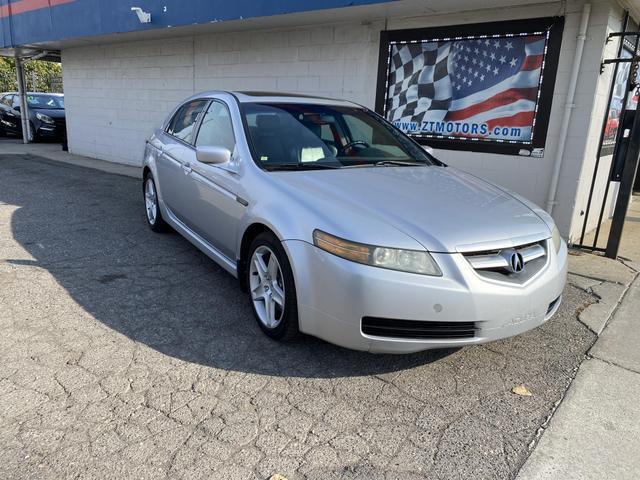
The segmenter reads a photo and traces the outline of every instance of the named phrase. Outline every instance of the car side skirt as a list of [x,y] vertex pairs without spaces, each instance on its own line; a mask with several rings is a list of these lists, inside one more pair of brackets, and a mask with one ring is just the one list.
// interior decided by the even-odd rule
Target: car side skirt
[[166,213],[165,220],[177,231],[191,243],[237,279],[238,276],[237,264],[213,246],[199,235],[190,229],[174,215],[169,208],[165,205],[163,213]]

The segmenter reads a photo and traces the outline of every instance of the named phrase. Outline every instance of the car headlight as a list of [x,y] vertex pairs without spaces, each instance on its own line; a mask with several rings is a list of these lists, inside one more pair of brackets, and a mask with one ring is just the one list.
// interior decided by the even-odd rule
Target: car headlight
[[355,262],[372,266],[411,273],[435,276],[441,276],[442,272],[434,260],[428,252],[424,251],[408,250],[369,245],[348,241],[316,229],[313,233],[314,244],[319,248],[342,258]]
[[562,243],[562,239],[559,231],[557,227],[557,226],[554,225],[552,233],[552,241],[555,248],[556,254],[560,250]]
[[38,119],[45,123],[51,124],[55,123],[53,119],[47,115],[37,112],[35,115],[37,119]]

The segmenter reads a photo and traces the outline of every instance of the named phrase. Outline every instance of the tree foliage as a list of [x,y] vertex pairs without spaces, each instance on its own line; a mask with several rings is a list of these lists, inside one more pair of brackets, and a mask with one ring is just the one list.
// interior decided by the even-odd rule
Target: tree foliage
[[[50,92],[62,92],[62,71],[60,63],[36,60],[24,62],[24,72],[27,91]],[[15,64],[15,59],[11,57],[0,57],[0,92],[9,91],[17,91],[17,84]]]

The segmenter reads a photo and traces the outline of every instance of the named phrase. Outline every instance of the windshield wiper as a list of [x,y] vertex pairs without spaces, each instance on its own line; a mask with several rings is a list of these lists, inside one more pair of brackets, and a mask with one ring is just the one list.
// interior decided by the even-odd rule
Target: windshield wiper
[[298,163],[296,164],[282,164],[270,166],[265,166],[265,169],[269,171],[284,171],[307,170],[334,169],[339,169],[343,167],[335,165],[312,163]]
[[426,166],[429,164],[422,162],[401,161],[399,160],[385,160],[379,161],[374,163],[373,165],[378,166]]

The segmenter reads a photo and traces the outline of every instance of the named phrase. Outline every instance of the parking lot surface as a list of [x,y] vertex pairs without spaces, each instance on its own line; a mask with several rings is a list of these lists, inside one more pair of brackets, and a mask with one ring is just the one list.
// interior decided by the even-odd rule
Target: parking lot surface
[[[289,479],[512,478],[526,458],[537,432],[561,397],[594,337],[576,318],[576,313],[594,298],[575,287],[568,285],[560,312],[547,324],[525,335],[483,346],[402,356],[387,356],[348,351],[306,336],[291,344],[278,344],[263,336],[254,320],[247,297],[239,289],[235,280],[177,234],[154,235],[145,225],[141,186],[138,180],[26,156],[0,154],[0,446],[0,478],[150,478],[265,479],[278,472]],[[510,391],[524,383],[533,396],[517,396]]]

